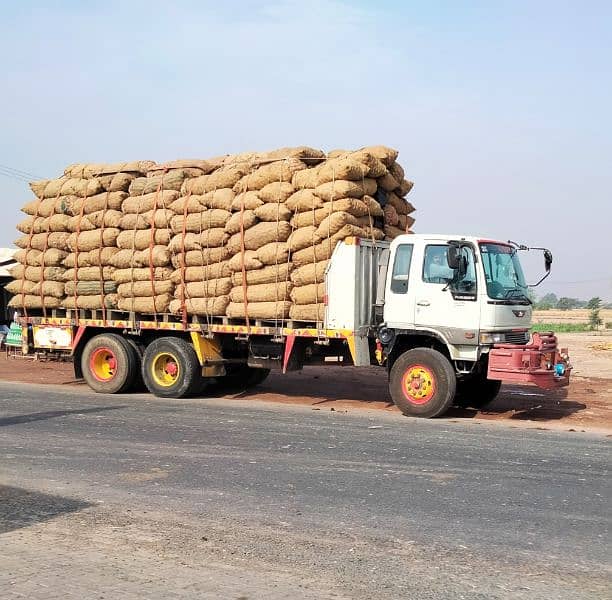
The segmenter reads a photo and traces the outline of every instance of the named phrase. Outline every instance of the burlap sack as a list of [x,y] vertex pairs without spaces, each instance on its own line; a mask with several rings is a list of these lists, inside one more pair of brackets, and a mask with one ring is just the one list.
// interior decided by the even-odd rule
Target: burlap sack
[[49,249],[65,249],[68,241],[71,234],[64,232],[53,232],[49,233],[45,233],[23,236],[15,240],[15,245],[20,248],[24,249],[29,248],[43,251]]
[[72,217],[68,217],[64,215],[56,215],[50,218],[50,222],[55,219],[58,225],[62,218],[65,224],[65,231],[76,232],[90,231],[102,228],[119,228],[123,214],[119,211],[113,210],[102,211],[97,211],[87,215]]
[[243,229],[245,230],[257,223],[257,218],[254,211],[250,210],[245,210],[232,214],[225,225],[225,231],[231,235],[238,233]]
[[267,203],[260,207],[255,209],[254,212],[258,219],[262,221],[272,222],[283,221],[289,221],[291,218],[293,213],[284,205],[279,203],[275,204],[271,203]]
[[225,226],[231,215],[229,211],[218,209],[210,209],[196,214],[188,214],[186,218],[182,215],[175,215],[171,221],[171,228],[174,234],[182,233],[184,227],[186,231],[198,233],[207,229]]
[[68,296],[72,295],[83,296],[100,295],[102,294],[117,293],[117,284],[112,281],[68,281],[65,285],[65,295]]
[[292,261],[296,267],[299,267],[311,263],[327,260],[331,257],[336,244],[331,239],[327,239],[320,243],[314,246],[292,253]]
[[[273,265],[254,270],[249,270],[245,272],[247,285],[267,284],[272,283],[277,284],[283,281],[287,281],[293,268],[292,263],[283,263],[278,265]],[[242,286],[244,280],[242,271],[235,271],[231,277],[233,286]]]
[[104,175],[97,177],[103,189],[110,192],[119,191],[123,191],[127,192],[131,183],[136,177],[137,175],[133,173],[126,173],[120,172],[120,173]]
[[230,188],[222,188],[204,194],[201,201],[204,206],[211,209],[220,209],[230,211],[232,206],[232,203],[235,197],[234,191]]
[[158,245],[167,246],[172,238],[172,233],[170,229],[152,229],[148,230],[142,230],[122,231],[116,238],[116,244],[119,249],[129,249],[144,250],[152,245]]
[[322,304],[298,305],[292,305],[289,312],[290,319],[298,321],[321,322],[325,321],[325,306]]
[[303,286],[295,287],[292,290],[290,296],[294,304],[301,305],[315,304],[323,302],[325,294],[325,283],[319,283],[317,284],[311,284]]
[[60,282],[48,281],[42,281],[35,284],[30,293],[34,295],[41,295],[46,297],[63,298],[65,294],[64,292],[65,284]]
[[129,188],[129,192],[131,196],[139,196],[146,194],[157,192],[158,190],[163,191],[169,190],[180,191],[182,183],[187,177],[195,175],[194,171],[190,173],[188,169],[174,169],[164,174],[160,174],[149,177],[140,177],[133,180]]
[[82,267],[97,266],[102,265],[107,266],[111,264],[111,258],[120,250],[115,247],[103,247],[87,252],[72,253],[67,256],[62,263],[64,267],[71,268],[77,266]]
[[383,217],[384,215],[383,208],[376,199],[370,196],[366,195],[360,200],[365,203],[368,209],[368,215],[372,217]]
[[253,210],[264,204],[263,200],[260,199],[257,192],[253,191],[250,191],[238,194],[237,194],[232,203],[231,207],[232,211],[240,211],[242,208],[250,210]]
[[205,281],[201,281],[187,282],[184,286],[181,284],[177,285],[174,291],[174,297],[179,299],[184,297],[187,298],[214,298],[220,296],[228,295],[232,288],[231,278],[227,277],[226,278],[212,279]]
[[398,218],[398,228],[404,231],[408,230],[414,225],[415,219],[408,215],[399,215]]
[[30,281],[26,279],[20,278],[19,279],[15,279],[7,283],[4,287],[5,291],[13,295],[18,294],[31,294],[33,289],[38,284],[34,281]]
[[220,247],[218,248],[211,248],[199,250],[188,251],[184,254],[173,255],[171,261],[175,269],[177,269],[183,266],[188,267],[204,266],[223,261],[226,261],[231,255],[231,253],[227,247]]
[[347,154],[349,158],[362,164],[367,168],[366,176],[372,178],[376,178],[384,175],[387,169],[387,168],[383,162],[373,154],[364,149]]
[[264,265],[277,265],[280,263],[286,263],[289,259],[289,245],[285,242],[272,242],[264,245],[256,251],[257,259]]
[[124,298],[137,297],[146,297],[155,296],[163,294],[172,294],[174,290],[174,283],[168,279],[164,281],[133,281],[126,283],[119,284],[116,290],[120,297]]
[[94,295],[86,296],[68,296],[61,301],[62,306],[67,309],[99,310],[101,309],[104,301],[104,309],[115,310],[118,306],[118,298],[117,294],[103,295],[98,296]]
[[322,238],[317,233],[317,228],[313,226],[308,226],[293,230],[289,238],[287,244],[292,252],[300,250],[304,248],[318,244]]
[[[29,216],[25,219],[16,225],[16,229],[22,233],[27,235],[31,233],[35,234],[44,233],[48,231],[66,231],[66,228],[56,229],[51,229],[51,221],[53,217],[39,217]],[[64,219],[66,219],[65,215],[56,215]]]
[[387,168],[391,166],[396,160],[398,155],[398,151],[388,147],[380,145],[372,146],[365,147],[361,150],[371,154],[379,159]]
[[390,165],[388,169],[389,173],[393,176],[395,180],[401,183],[405,178],[405,174],[404,170],[400,164],[396,162]]
[[175,284],[180,284],[182,281],[187,282],[199,282],[206,281],[210,279],[224,278],[229,277],[232,273],[228,261],[223,261],[205,266],[186,267],[182,269],[177,269],[172,272],[171,279]]
[[241,179],[243,177],[249,173],[251,169],[250,165],[246,163],[237,163],[231,165],[222,167],[214,171],[207,179],[203,186],[202,192],[206,192],[213,191],[217,189],[228,188],[233,188]]
[[176,169],[182,169],[188,176],[193,177],[205,175],[213,171],[221,165],[221,162],[216,160],[190,159],[177,159],[153,166],[148,169],[148,176],[156,175],[162,172],[169,172]]
[[202,203],[203,195],[198,195],[190,194],[178,198],[168,205],[168,209],[172,211],[175,214],[182,215],[186,213],[188,214],[199,213],[206,210],[206,206]]
[[121,210],[123,203],[128,196],[126,192],[106,192],[94,196],[83,199],[76,196],[60,198],[58,203],[56,203],[54,212],[67,214],[71,216],[78,216],[82,213],[86,215],[103,210]]
[[61,299],[47,296],[41,298],[41,296],[25,294],[16,294],[8,303],[9,307],[20,309],[22,308],[29,309],[42,309],[43,307],[47,309],[59,308]]
[[404,235],[406,232],[405,230],[389,225],[385,225],[384,230],[385,235],[389,238],[393,239],[400,235]]
[[368,168],[364,165],[348,156],[344,158],[337,158],[328,160],[317,169],[317,179],[315,187],[328,182],[344,180],[360,181],[366,177],[368,173]]
[[389,193],[387,200],[387,206],[392,206],[396,211],[398,215],[408,214],[408,203],[404,200],[393,193]]
[[303,160],[307,164],[315,164],[325,159],[325,153],[321,150],[306,146],[299,146],[297,147],[285,147],[274,150],[261,153],[258,153],[258,159],[263,161],[270,160],[288,159],[291,158]]
[[407,209],[407,214],[411,214],[412,213],[416,210],[415,208],[410,201],[403,199],[405,201]]
[[354,181],[340,180],[326,183],[319,185],[314,189],[314,193],[321,198],[328,201],[344,198],[360,198],[366,195],[374,195],[377,189],[377,185],[376,180],[370,178],[366,178],[360,181]]
[[404,180],[400,182],[400,185],[397,191],[399,195],[403,197],[409,193],[413,187],[413,182],[404,179]]
[[246,292],[247,303],[256,302],[276,302],[288,300],[293,284],[287,280],[276,284],[270,283],[255,285],[238,286],[231,289],[230,294],[230,301],[237,303],[244,302]]
[[[244,249],[255,250],[270,242],[277,241],[286,241],[291,233],[292,229],[291,225],[286,222],[282,221],[277,223],[261,222],[251,227],[244,232]],[[230,253],[235,253],[241,251],[242,246],[241,233],[233,235],[229,240],[227,246]]]
[[298,159],[290,158],[286,160],[280,160],[262,165],[246,175],[234,185],[233,189],[238,193],[251,190],[260,190],[270,183],[279,182],[290,182],[292,178],[293,173],[306,168],[306,165]]
[[229,267],[232,271],[237,271],[259,269],[263,267],[263,263],[257,258],[257,251],[253,250],[247,250],[244,252],[238,252],[232,256],[228,263]]
[[203,248],[220,247],[224,245],[229,237],[223,228],[214,228],[198,233],[186,233],[184,237],[182,234],[174,236],[169,243],[169,251],[175,254],[183,251],[198,250]]
[[105,246],[115,246],[118,237],[122,231],[117,228],[106,228],[104,229],[82,232],[79,234],[73,233],[68,236],[65,245],[73,252],[87,252]]
[[315,195],[312,189],[301,189],[290,196],[285,203],[286,207],[290,210],[297,213],[308,211],[322,207],[325,203],[322,199]]
[[[31,282],[37,282],[42,280],[51,281],[64,282],[65,269],[63,267],[55,266],[45,267],[43,272],[43,267],[26,266],[19,264],[12,268],[10,274],[16,280],[24,279]],[[12,293],[16,293],[15,292],[8,290]]]
[[115,270],[112,277],[113,281],[119,284],[124,283],[128,283],[132,281],[143,281],[150,282],[152,278],[155,281],[165,281],[170,279],[173,273],[172,269],[168,267],[157,267],[152,270],[148,268],[140,268],[118,269]]
[[294,173],[291,181],[296,190],[308,189],[312,189],[317,186],[319,166],[313,167],[298,171]]
[[156,209],[168,208],[179,196],[178,191],[165,190],[158,192],[153,192],[142,195],[133,195],[125,199],[122,205],[122,212],[126,214],[128,213],[141,214]]
[[399,217],[397,212],[395,208],[390,204],[386,204],[384,208],[384,223],[387,225],[397,226],[399,221]]
[[316,231],[317,236],[322,239],[332,236],[343,228],[346,224],[358,225],[358,221],[356,217],[346,212],[334,212],[325,218],[318,227]]
[[319,227],[324,219],[335,212],[346,212],[356,217],[364,216],[368,215],[368,206],[361,200],[350,198],[343,198],[330,202],[326,202],[322,208],[295,214],[290,221],[291,225],[296,229],[312,226]]
[[120,311],[133,312],[145,314],[159,314],[168,312],[170,302],[172,298],[168,293],[151,297],[132,297],[126,298],[118,297],[117,306]]
[[111,258],[110,263],[113,267],[126,269],[132,267],[136,268],[141,267],[164,267],[170,265],[170,253],[167,247],[163,246],[155,246],[151,249],[139,250],[122,249]]
[[[216,298],[186,298],[184,305],[187,315],[225,316],[226,310],[229,303],[229,296],[221,296]],[[182,303],[180,299],[175,299],[170,302],[169,307],[169,311],[173,314],[181,314],[182,310]]]
[[61,178],[31,183],[30,186],[33,192],[40,198],[55,198],[59,196],[63,196],[72,195],[80,197],[90,197],[100,193],[103,189],[100,183],[97,179],[82,179],[61,177]]
[[[292,303],[288,301],[282,301],[280,302],[258,302],[248,303],[248,314],[250,318],[267,319],[286,319],[289,315],[289,311]],[[227,316],[233,318],[246,318],[245,303],[236,303],[230,302],[227,307],[226,312]]]
[[170,228],[171,220],[174,215],[173,211],[169,209],[154,209],[141,214],[129,213],[122,216],[119,223],[119,227],[124,230],[143,229],[148,229],[152,227],[163,229]]
[[267,203],[281,203],[286,201],[295,191],[295,189],[291,183],[286,181],[278,182],[280,181],[275,181],[266,185],[260,190],[258,192],[258,197],[263,201]]
[[44,252],[44,253],[38,250],[20,250],[15,253],[14,258],[19,263],[37,267],[43,266],[47,267],[59,266],[69,253],[55,248],[50,248]]
[[376,180],[378,188],[383,190],[388,193],[397,190],[401,184],[388,172],[381,177]]
[[110,163],[90,163],[86,164],[78,163],[69,165],[63,172],[66,177],[90,179],[109,174],[109,175],[118,174],[124,172],[131,174],[144,174],[157,164],[153,161],[141,160],[143,161],[137,161]]
[[113,279],[113,275],[115,268],[111,266],[105,266],[101,267],[95,266],[97,267],[79,267],[76,271],[76,275],[74,268],[65,270],[64,278],[66,282],[73,281],[109,281]]

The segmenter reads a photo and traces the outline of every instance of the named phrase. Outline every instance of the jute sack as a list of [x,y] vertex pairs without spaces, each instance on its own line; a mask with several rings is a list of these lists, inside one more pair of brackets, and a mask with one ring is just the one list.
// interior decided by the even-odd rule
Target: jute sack
[[156,314],[168,312],[169,305],[172,298],[170,294],[164,294],[150,297],[133,297],[125,298],[119,297],[117,304],[118,309],[123,311],[147,314]]
[[316,233],[320,239],[330,237],[336,233],[347,224],[358,225],[358,221],[356,217],[346,212],[333,212],[323,220],[317,229]]
[[122,283],[117,286],[117,292],[120,297],[127,298],[134,296],[135,297],[142,297],[157,296],[163,294],[171,294],[174,290],[174,283],[168,279],[164,281],[134,281],[127,283]]
[[289,318],[298,321],[313,321],[322,322],[325,318],[325,306],[321,303],[317,304],[299,305],[292,305],[289,312]]
[[[288,301],[282,301],[280,302],[258,302],[248,303],[248,315],[250,318],[269,319],[286,319],[289,315],[289,311],[292,303]],[[245,303],[236,303],[230,302],[226,310],[226,316],[234,318],[246,318]]]
[[26,250],[20,250],[15,253],[14,258],[19,263],[37,267],[43,266],[48,267],[59,266],[69,253],[55,248],[49,248],[44,253],[38,250],[33,249],[28,251]]
[[235,197],[234,191],[230,188],[222,188],[210,192],[206,192],[202,197],[202,202],[204,206],[213,209],[220,209],[230,211],[232,206],[232,203]]
[[198,195],[190,194],[186,196],[181,196],[168,205],[168,209],[172,211],[173,213],[182,215],[186,213],[190,214],[203,212],[207,207],[202,203],[203,195]]
[[384,223],[387,225],[397,226],[399,221],[399,217],[397,212],[395,208],[390,204],[386,204],[384,208]]
[[[61,282],[65,281],[64,277],[65,271],[64,267],[55,266],[45,267],[43,272],[43,267],[26,266],[19,264],[12,268],[10,274],[14,279],[19,280],[24,279],[31,282],[37,282],[42,280],[47,281],[56,281]],[[19,293],[19,290],[15,291],[7,290],[11,293]]]
[[[280,241],[286,241],[291,233],[292,227],[288,222],[282,221],[277,223],[261,222],[251,227],[244,232],[244,248],[248,250],[256,250],[269,242]],[[242,247],[241,233],[236,233],[229,240],[227,246],[231,253],[235,253],[241,251]]]
[[16,294],[8,303],[9,308],[10,307],[32,309],[42,309],[43,307],[47,309],[59,308],[61,300],[58,298],[46,296],[41,298],[41,296],[25,294]]
[[262,165],[246,175],[234,185],[233,189],[238,193],[251,190],[260,190],[270,183],[279,182],[290,182],[292,178],[293,173],[306,168],[306,165],[298,159],[291,158],[286,160],[281,160]]
[[286,181],[275,181],[268,184],[258,191],[258,196],[264,203],[281,203],[286,201],[296,190],[290,182]]
[[214,159],[178,159],[162,163],[164,164],[155,165],[148,170],[147,174],[150,175],[160,171],[164,172],[176,169],[182,169],[192,176],[198,176],[207,174],[213,171],[221,165],[221,161]]
[[374,217],[383,217],[384,215],[383,209],[379,202],[374,198],[370,196],[366,195],[360,200],[365,203],[368,208],[368,212],[369,216]]
[[285,205],[278,203],[277,204],[269,203],[255,209],[254,212],[258,219],[269,222],[285,221],[289,221],[293,213]]
[[82,198],[93,196],[103,191],[101,184],[97,179],[82,179],[61,177],[61,178],[31,183],[30,186],[33,192],[40,198],[55,198],[59,196],[74,195]]
[[387,168],[391,166],[396,160],[398,155],[398,151],[388,147],[381,145],[377,145],[373,146],[368,146],[361,149],[366,152],[371,154],[379,159]]
[[328,160],[319,167],[317,171],[317,179],[315,187],[322,184],[333,181],[344,180],[360,181],[367,176],[369,169],[361,163],[348,156],[343,158],[337,158]]
[[265,265],[275,265],[288,262],[289,258],[289,245],[285,242],[271,242],[264,245],[256,251],[258,260]]
[[118,305],[118,298],[117,294],[110,294],[102,296],[91,295],[77,296],[68,296],[61,301],[62,306],[67,309],[99,310],[102,309],[104,303],[104,308],[112,310],[117,309]]
[[65,285],[64,283],[49,281],[40,282],[36,283],[30,293],[34,295],[41,295],[47,297],[63,298],[65,294],[64,291]]
[[241,229],[247,229],[257,223],[257,218],[254,211],[250,210],[245,210],[232,214],[225,225],[225,231],[231,235],[235,234],[241,231]]
[[294,304],[301,305],[314,304],[323,302],[325,294],[325,283],[319,283],[317,284],[311,284],[303,286],[295,287],[291,290],[291,299]]
[[188,214],[186,218],[182,215],[175,215],[171,221],[171,228],[174,233],[182,233],[183,229],[186,231],[198,233],[206,229],[220,227],[224,227],[231,215],[229,211],[218,209],[209,209],[200,213]]
[[253,210],[263,205],[265,203],[259,197],[257,192],[253,191],[248,191],[236,195],[232,203],[231,208],[232,211],[239,211],[243,209]]
[[308,211],[322,207],[324,203],[322,199],[315,195],[312,189],[300,189],[293,194],[286,200],[285,204],[288,209],[296,213]]
[[[229,303],[229,296],[220,296],[216,298],[186,298],[184,304],[186,314],[193,315],[225,316],[226,310]],[[173,299],[169,305],[169,311],[173,314],[181,314],[182,310],[182,303],[180,299]]]
[[85,296],[97,295],[115,293],[117,292],[117,284],[112,281],[68,281],[65,285],[65,295],[70,296],[70,295]]
[[233,188],[246,174],[250,172],[251,168],[247,163],[238,163],[219,168],[212,173],[210,175],[204,184],[202,191],[205,192],[213,191],[217,189],[228,188]]
[[170,279],[173,273],[172,269],[168,267],[156,267],[152,270],[149,268],[140,268],[116,269],[113,274],[113,281],[120,284],[135,281],[145,281],[150,282],[151,278],[155,281],[164,281]]
[[231,278],[227,277],[226,278],[210,279],[206,281],[199,281],[189,282],[184,285],[182,284],[177,285],[174,291],[174,297],[180,299],[184,296],[188,298],[214,298],[220,296],[228,295],[232,288]]
[[397,191],[399,195],[403,197],[409,193],[413,187],[413,182],[404,179],[404,180],[400,182],[400,185]]
[[383,176],[387,168],[381,160],[365,149],[355,151],[347,154],[349,159],[359,162],[367,168],[367,172],[366,177],[375,178]]
[[260,160],[273,160],[293,158],[302,160],[307,164],[319,162],[325,158],[325,153],[321,150],[306,146],[298,146],[296,147],[283,147],[275,150],[259,153],[258,156]]
[[3,287],[7,292],[13,295],[18,294],[31,294],[33,289],[37,284],[36,282],[21,278],[10,281]]
[[400,215],[398,218],[398,224],[397,226],[404,231],[406,231],[411,228],[415,221],[415,219],[408,215]]
[[161,191],[148,193],[141,195],[132,195],[124,200],[122,206],[122,212],[125,213],[141,214],[156,209],[168,208],[179,196],[178,191],[166,190]]
[[366,216],[368,213],[368,207],[363,201],[349,198],[345,198],[330,202],[325,203],[323,207],[310,211],[295,214],[292,218],[290,222],[293,227],[297,229],[310,226],[318,227],[322,223],[324,219],[335,212],[347,212],[355,216]]
[[377,189],[376,179],[366,178],[360,181],[355,181],[341,180],[329,182],[319,185],[314,189],[314,193],[321,198],[328,201],[343,198],[360,198],[366,195],[374,195]]
[[55,210],[57,204],[59,204],[59,200],[54,198],[54,199],[41,200],[39,199],[33,200],[25,204],[21,209],[21,211],[30,216],[48,217],[57,212],[64,212]]
[[[251,285],[275,283],[286,281],[289,277],[293,268],[292,263],[284,263],[265,267],[260,269],[245,271],[247,285]],[[244,280],[242,271],[237,271],[233,273],[231,278],[233,286],[241,286]]]
[[102,247],[86,252],[72,253],[67,256],[62,263],[64,267],[71,268],[77,266],[82,267],[86,267],[104,265],[110,265],[112,257],[120,250],[115,247]]
[[82,213],[86,215],[103,210],[117,210],[121,211],[122,204],[129,195],[124,192],[105,192],[85,199],[72,196],[63,198],[56,204],[55,213],[64,213],[73,216],[78,216]]
[[73,232],[82,231],[89,231],[107,227],[112,228],[118,228],[122,217],[122,213],[113,209],[105,211],[97,211],[87,215],[71,217],[64,215],[56,215],[50,218],[50,222],[55,219],[55,223],[59,224],[61,218],[65,224],[63,230]]
[[240,272],[244,269],[248,271],[249,270],[259,269],[263,267],[263,263],[257,258],[257,251],[253,250],[247,250],[244,252],[239,252],[233,255],[229,262],[229,268],[233,271]]
[[309,246],[313,246],[320,242],[322,238],[317,233],[317,228],[313,226],[308,226],[293,230],[287,242],[287,244],[293,253],[294,252],[300,250]]
[[291,274],[291,281],[297,286],[302,286],[314,283],[320,283],[324,281],[325,276],[325,272],[329,263],[328,259],[315,263],[307,264],[293,270]]
[[203,248],[220,247],[224,245],[229,237],[223,228],[212,228],[199,233],[186,233],[184,237],[182,234],[173,236],[169,244],[169,248],[172,253],[179,253],[183,251],[198,250]]
[[17,225],[17,229],[24,234],[34,233],[34,234],[50,232],[64,232],[69,231],[68,225],[70,218],[66,215],[61,214],[48,217],[36,217],[30,216]]
[[[246,295],[248,303],[255,302],[255,303],[264,302],[275,302],[289,300],[289,295],[293,285],[289,282],[285,281],[276,284],[272,283],[246,286]],[[244,302],[245,289],[242,285],[231,289],[230,294],[230,300],[235,303],[239,303]],[[249,310],[249,315],[252,313]]]
[[36,234],[20,237],[14,242],[17,247],[24,249],[28,248],[38,250],[57,249],[61,250],[66,248],[67,242],[70,234],[63,232],[53,232],[48,234],[46,233]]
[[295,266],[299,267],[311,263],[327,260],[331,257],[336,244],[331,239],[327,239],[320,243],[311,247],[306,248],[292,254],[292,260]]
[[158,208],[140,214],[130,213],[122,215],[119,223],[119,227],[124,230],[143,229],[148,229],[153,226],[156,228],[165,229],[170,228],[171,219],[174,215],[173,211],[169,209],[162,209]]
[[311,189],[315,188],[317,186],[319,166],[315,166],[313,167],[298,171],[293,174],[291,182],[296,190]]
[[122,172],[118,173],[98,176],[98,179],[102,187],[105,191],[123,191],[127,192],[131,183],[136,177],[137,175],[133,173],[125,173]]
[[390,174],[394,177],[396,181],[401,182],[405,179],[405,174],[404,170],[400,164],[395,162],[389,166],[388,170]]
[[405,230],[389,225],[385,225],[384,230],[385,235],[389,238],[392,239],[400,235],[404,235],[406,232]]
[[398,215],[404,214],[408,214],[408,203],[403,199],[398,196],[394,193],[389,193],[387,200],[387,206],[392,206],[396,211]]
[[104,174],[116,174],[124,172],[134,174],[143,174],[156,165],[155,161],[140,160],[142,161],[135,161],[111,163],[77,163],[67,166],[64,171],[65,177],[92,179]]
[[173,271],[171,275],[171,279],[175,284],[179,284],[183,281],[188,282],[199,282],[211,279],[222,278],[229,277],[232,273],[227,260],[222,262],[214,263],[207,266],[201,266],[187,267]]
[[400,187],[400,183],[388,172],[381,177],[376,180],[378,188],[383,190],[387,192],[392,192],[396,190]]
[[199,250],[188,251],[184,254],[173,255],[171,261],[176,270],[182,266],[190,267],[188,266],[204,266],[225,261],[231,256],[231,253],[227,247],[221,247],[217,248],[210,248]]
[[133,267],[164,267],[170,265],[170,253],[167,247],[163,246],[155,246],[151,249],[141,250],[134,250],[126,249],[118,251],[111,259],[110,264],[114,267],[122,269]]
[[140,177],[133,180],[129,188],[129,192],[131,196],[138,196],[151,193],[160,190],[164,191],[169,190],[180,191],[182,184],[186,178],[195,174],[194,172],[190,172],[186,169],[175,169],[163,174],[155,175],[151,177]]
[[86,231],[79,234],[73,233],[68,236],[65,245],[72,251],[87,252],[105,246],[115,246],[117,238],[122,231],[117,228],[106,228],[102,230]]
[[152,245],[158,245],[167,246],[172,238],[172,233],[170,229],[152,229],[148,230],[131,230],[121,231],[116,238],[116,244],[119,249],[129,249],[144,250]]
[[81,267],[76,270],[76,275],[74,268],[65,270],[64,277],[66,282],[75,281],[108,281],[112,280],[115,268],[111,266],[97,267]]

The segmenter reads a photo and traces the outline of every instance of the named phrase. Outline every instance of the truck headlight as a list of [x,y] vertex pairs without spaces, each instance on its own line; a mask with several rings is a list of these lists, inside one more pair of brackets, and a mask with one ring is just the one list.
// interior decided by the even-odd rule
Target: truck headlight
[[505,337],[504,333],[480,332],[480,344],[494,344],[501,343],[505,341]]

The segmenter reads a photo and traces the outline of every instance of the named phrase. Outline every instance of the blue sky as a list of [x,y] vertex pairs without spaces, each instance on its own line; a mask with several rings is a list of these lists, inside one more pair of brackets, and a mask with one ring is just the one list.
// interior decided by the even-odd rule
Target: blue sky
[[[555,256],[552,276],[540,291],[580,297],[599,295],[612,301],[612,265],[607,244],[612,232],[612,34],[612,10],[606,2],[437,2],[248,0],[243,2],[32,2],[6,3],[0,25],[1,87],[0,102],[0,163],[44,177],[55,177],[71,162],[207,157],[223,153],[306,144],[327,150],[381,143],[397,147],[408,177],[416,182],[410,198],[418,209],[416,230],[473,233],[551,247]],[[31,196],[24,182],[0,176],[0,187],[6,215],[0,224],[0,245],[11,245],[20,208]],[[540,257],[526,266],[532,280],[539,278]]]

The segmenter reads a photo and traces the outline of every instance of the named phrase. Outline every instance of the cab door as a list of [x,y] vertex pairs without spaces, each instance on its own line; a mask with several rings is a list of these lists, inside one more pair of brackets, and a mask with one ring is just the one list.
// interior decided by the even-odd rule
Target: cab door
[[385,284],[385,296],[383,318],[388,327],[400,329],[412,328],[414,324],[414,297],[412,280],[418,275],[419,269],[414,267],[415,261],[415,245],[411,243],[399,243],[391,253],[391,262],[388,267],[389,274]]

